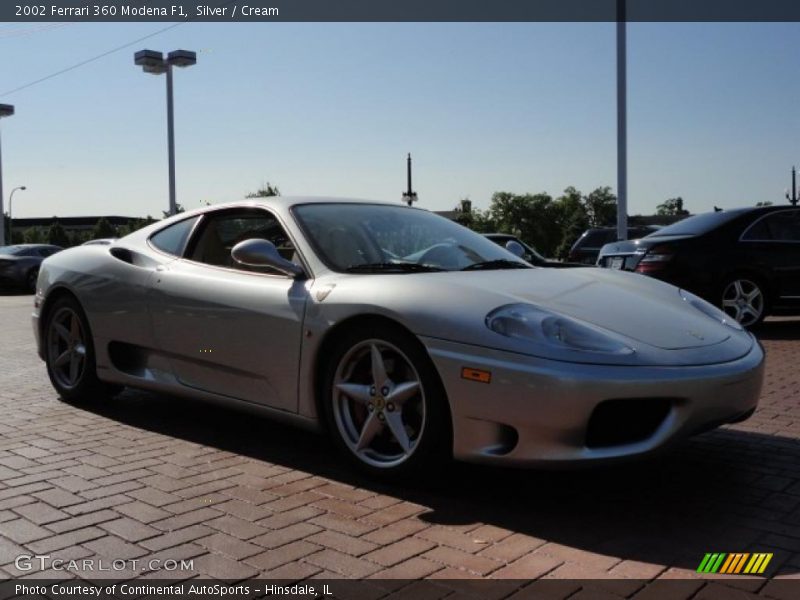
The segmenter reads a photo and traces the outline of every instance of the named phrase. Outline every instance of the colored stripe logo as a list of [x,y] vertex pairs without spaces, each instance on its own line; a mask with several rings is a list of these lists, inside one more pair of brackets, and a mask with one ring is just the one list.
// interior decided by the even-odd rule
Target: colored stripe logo
[[766,568],[773,557],[773,553],[706,553],[703,559],[697,569],[697,573],[724,574],[763,574]]

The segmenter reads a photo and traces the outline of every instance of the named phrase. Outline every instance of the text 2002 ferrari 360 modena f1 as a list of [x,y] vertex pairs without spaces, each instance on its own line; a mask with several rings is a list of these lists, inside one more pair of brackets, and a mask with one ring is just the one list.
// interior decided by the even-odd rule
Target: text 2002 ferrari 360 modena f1
[[374,473],[412,472],[447,456],[474,462],[522,465],[565,465],[596,462],[648,454],[686,436],[749,417],[757,404],[763,376],[763,351],[754,337],[721,311],[686,291],[641,275],[590,268],[564,269],[535,268],[479,234],[425,210],[382,203],[339,199],[285,198],[213,206],[163,220],[107,245],[84,246],[63,251],[44,261],[37,284],[34,331],[51,380],[61,397],[73,401],[111,395],[123,385],[259,407],[276,418],[328,431],[345,456]]

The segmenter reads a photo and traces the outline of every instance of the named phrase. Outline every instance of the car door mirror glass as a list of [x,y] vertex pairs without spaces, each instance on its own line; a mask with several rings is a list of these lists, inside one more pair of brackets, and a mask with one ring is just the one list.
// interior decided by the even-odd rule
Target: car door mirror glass
[[252,267],[268,267],[276,270],[286,275],[296,278],[303,274],[303,269],[298,265],[281,257],[275,245],[269,241],[262,239],[249,239],[238,243],[231,249],[231,256],[234,261],[240,264]]

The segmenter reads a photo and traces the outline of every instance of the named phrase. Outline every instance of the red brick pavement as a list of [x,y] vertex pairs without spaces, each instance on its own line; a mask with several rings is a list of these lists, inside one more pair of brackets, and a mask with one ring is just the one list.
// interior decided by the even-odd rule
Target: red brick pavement
[[[29,325],[30,297],[0,298],[0,329],[4,332],[0,360],[0,576],[43,574],[19,571],[13,562],[19,554],[45,554],[64,559],[193,559],[193,567],[166,576],[207,576],[226,579],[331,577],[364,578],[613,578],[619,580],[670,578],[699,579],[694,569],[706,551],[774,551],[771,572],[778,577],[796,577],[800,571],[800,369],[795,366],[800,348],[800,321],[769,322],[760,333],[768,354],[767,382],[758,412],[749,421],[692,439],[661,458],[620,467],[562,473],[490,469],[456,464],[434,484],[390,485],[364,479],[344,468],[323,438],[221,408],[131,390],[109,403],[83,408],[59,402],[35,353]],[[763,579],[746,578],[734,582],[744,592],[769,591]],[[164,577],[163,571],[125,571],[126,576]],[[608,587],[604,593],[625,595],[625,587]],[[696,594],[700,586],[687,581],[686,595]]]

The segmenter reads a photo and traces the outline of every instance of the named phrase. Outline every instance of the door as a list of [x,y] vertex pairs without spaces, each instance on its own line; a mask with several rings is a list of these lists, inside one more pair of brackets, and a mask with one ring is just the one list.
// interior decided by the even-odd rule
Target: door
[[302,327],[307,297],[307,281],[288,277],[268,269],[245,267],[232,260],[230,250],[238,242],[254,238],[271,240],[285,257],[295,258],[293,245],[275,216],[261,208],[235,208],[207,214],[192,235],[183,257],[164,267],[154,281],[149,301],[157,346],[169,356],[175,376],[185,386],[292,412],[297,411],[297,389]]
[[775,286],[776,303],[780,305],[785,304],[793,304],[800,300],[800,210],[788,209],[765,215],[744,232],[740,239],[749,262],[753,262],[772,273]]

